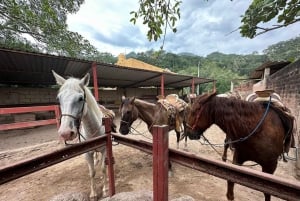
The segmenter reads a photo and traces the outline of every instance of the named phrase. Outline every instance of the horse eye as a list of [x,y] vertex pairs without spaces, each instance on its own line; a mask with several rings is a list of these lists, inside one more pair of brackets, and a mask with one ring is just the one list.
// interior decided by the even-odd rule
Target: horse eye
[[78,100],[78,102],[79,102],[83,101],[83,97],[81,95]]

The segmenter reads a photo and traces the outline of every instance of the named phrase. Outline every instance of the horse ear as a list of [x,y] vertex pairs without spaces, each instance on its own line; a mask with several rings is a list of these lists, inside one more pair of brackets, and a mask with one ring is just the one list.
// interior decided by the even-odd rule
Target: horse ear
[[88,86],[90,78],[90,74],[88,73],[80,80],[80,84],[84,86]]
[[57,84],[59,85],[63,85],[64,84],[66,80],[61,76],[57,74],[53,69],[52,72],[52,73],[55,79]]
[[133,98],[130,98],[130,103],[133,104],[135,100],[135,97],[131,97]]

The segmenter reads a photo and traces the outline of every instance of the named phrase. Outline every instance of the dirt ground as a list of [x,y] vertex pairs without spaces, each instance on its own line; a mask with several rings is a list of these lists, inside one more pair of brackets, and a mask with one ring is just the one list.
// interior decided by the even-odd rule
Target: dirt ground
[[[83,156],[79,156],[74,158],[15,180],[7,183],[0,186],[0,201],[46,201],[58,194],[66,192],[82,192],[88,194],[90,189],[87,166]],[[43,126],[43,127],[0,133],[0,165],[1,167],[26,159],[61,148],[63,145],[58,140],[56,126]],[[113,149],[115,160],[115,170],[116,192],[124,192],[140,190],[152,190],[152,155],[147,154],[138,150],[122,145],[115,145]],[[199,201],[226,201],[226,181],[210,175],[184,167],[173,162],[174,175],[169,180],[169,199],[177,198],[183,195],[188,195]],[[203,145],[198,141],[188,141],[188,148],[190,153],[194,153],[209,158],[220,160],[223,147],[216,147],[217,152],[207,145]],[[235,200],[242,201],[264,200],[263,193],[239,185],[235,185]],[[287,164],[280,160],[275,175],[293,180],[295,180],[295,161],[290,160]],[[139,120],[135,122],[134,127],[139,131],[138,135],[129,134],[128,137],[147,141],[151,141],[151,134],[147,132],[145,124]],[[222,143],[225,136],[217,126],[213,126],[205,132],[205,136],[213,143]],[[169,141],[170,147],[176,149],[176,141],[175,132],[169,132],[170,137]],[[99,185],[101,175],[97,174],[96,177]],[[180,149],[183,150],[183,140],[180,144]],[[282,199],[272,197],[273,201],[281,200]],[[293,148],[290,153],[290,156],[294,156]],[[260,167],[255,166],[254,168],[260,170]],[[231,155],[229,150],[229,160]]]

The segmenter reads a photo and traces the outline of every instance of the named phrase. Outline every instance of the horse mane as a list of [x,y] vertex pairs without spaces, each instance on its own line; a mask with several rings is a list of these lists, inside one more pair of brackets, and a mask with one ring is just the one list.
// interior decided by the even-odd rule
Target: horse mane
[[88,87],[86,86],[82,86],[80,83],[80,79],[74,78],[72,77],[68,79],[64,83],[59,90],[59,92],[60,92],[66,89],[72,89],[70,90],[80,91],[84,90],[85,95],[86,97],[86,101],[88,105],[91,109],[96,115],[98,122],[101,123],[102,121],[103,115],[99,108],[98,104],[92,93]]
[[149,106],[153,106],[151,107],[155,106],[155,104],[150,102],[145,101],[141,99],[135,98],[134,102],[140,104],[148,105]]
[[[209,122],[214,122],[219,125],[222,125],[225,133],[229,133],[234,136],[238,136],[241,132],[246,134],[251,132],[254,128],[257,123],[257,119],[260,119],[264,109],[263,105],[261,103],[253,102],[248,102],[241,100],[233,98],[217,97],[215,92],[211,94],[205,94],[197,98],[197,105],[195,109],[198,114],[202,114],[207,117]],[[235,125],[227,122],[235,122],[240,120],[240,123]],[[252,117],[256,116],[258,118],[247,118],[251,115]],[[260,113],[257,111],[261,109]],[[217,115],[222,114],[224,115]]]

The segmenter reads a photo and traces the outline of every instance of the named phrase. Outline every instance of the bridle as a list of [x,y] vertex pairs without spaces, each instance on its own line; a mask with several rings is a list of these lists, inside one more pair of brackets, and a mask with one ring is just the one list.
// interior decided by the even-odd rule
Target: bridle
[[[62,116],[63,117],[70,117],[74,119],[76,128],[77,130],[79,142],[81,142],[81,138],[82,136],[83,140],[87,140],[85,138],[80,131],[80,128],[82,120],[84,109],[86,102],[86,96],[84,88],[83,90],[82,88],[83,92],[83,102],[81,110],[77,118],[76,116],[75,116],[71,114],[63,113],[60,115],[59,122],[60,125],[61,123]],[[64,141],[65,145],[73,145],[71,144],[66,141]]]
[[197,128],[197,123],[200,118],[200,116],[202,112],[203,108],[201,108],[198,112],[196,117],[194,121],[194,124],[192,126],[187,123],[186,122],[186,127],[194,131],[195,131],[196,126]]
[[[163,106],[161,103],[160,106],[159,111],[155,113],[154,120],[149,127],[148,130],[152,130],[151,129],[155,123],[155,120],[157,116],[161,111],[163,107]],[[130,125],[130,122],[122,120],[122,117],[120,121],[121,122],[122,122],[128,125],[129,130],[133,129],[134,130],[138,132],[139,133],[137,130]],[[137,111],[137,117],[139,117],[139,114],[142,116],[140,112],[139,111],[138,109]],[[132,120],[133,118],[133,113],[132,111],[131,118]]]

